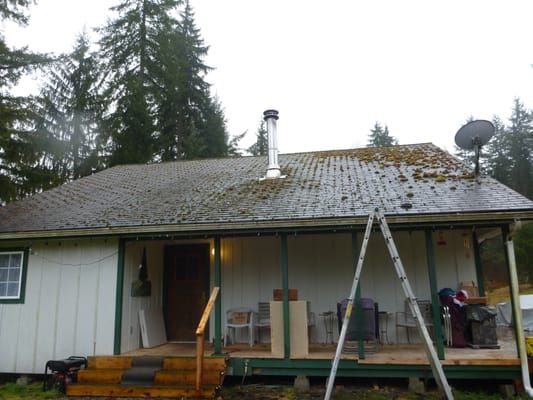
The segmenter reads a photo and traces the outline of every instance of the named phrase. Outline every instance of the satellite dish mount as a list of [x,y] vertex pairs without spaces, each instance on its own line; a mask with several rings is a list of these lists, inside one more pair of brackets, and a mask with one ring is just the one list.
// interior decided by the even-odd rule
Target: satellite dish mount
[[495,129],[494,125],[490,121],[484,120],[476,120],[468,123],[461,127],[457,132],[455,136],[455,142],[457,146],[465,150],[474,150],[475,164],[475,175],[478,176],[480,172],[479,159],[481,152],[481,147],[487,143],[492,137],[494,135]]

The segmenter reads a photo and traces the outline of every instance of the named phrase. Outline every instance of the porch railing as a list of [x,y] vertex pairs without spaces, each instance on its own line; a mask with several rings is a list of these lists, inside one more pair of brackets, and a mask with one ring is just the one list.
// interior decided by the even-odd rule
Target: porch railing
[[196,399],[200,399],[202,395],[203,375],[204,347],[205,339],[205,328],[210,315],[220,290],[220,287],[214,287],[211,294],[210,298],[205,308],[197,328],[196,331]]

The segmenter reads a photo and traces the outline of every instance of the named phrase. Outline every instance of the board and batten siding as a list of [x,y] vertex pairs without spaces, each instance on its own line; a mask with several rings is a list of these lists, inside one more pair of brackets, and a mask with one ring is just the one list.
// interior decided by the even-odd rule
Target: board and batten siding
[[[336,311],[336,303],[349,296],[353,280],[354,267],[352,252],[352,235],[347,233],[325,234],[289,235],[287,239],[288,245],[288,263],[289,287],[297,289],[299,300],[307,300],[310,310],[315,313],[316,323],[309,330],[310,342],[325,342],[325,324],[320,314],[326,311]],[[221,243],[222,303],[223,319],[228,308],[242,306],[257,309],[257,302],[272,300],[273,289],[281,287],[281,237],[264,237],[224,238]],[[360,282],[361,296],[371,298],[378,303],[379,310],[389,312],[388,331],[389,340],[395,338],[394,316],[397,311],[404,311],[405,295],[380,230],[371,234],[363,267]],[[433,237],[438,290],[444,287],[456,289],[462,280],[476,280],[476,275],[473,250],[468,231],[449,230],[438,236],[434,232]],[[425,237],[424,231],[403,231],[392,233],[413,293],[420,299],[431,299]],[[361,247],[363,233],[357,233],[357,253]],[[338,337],[337,323],[335,319],[333,332],[336,341]],[[446,244],[436,244],[440,236],[445,238]],[[406,340],[402,331],[399,336],[399,341]]]
[[84,356],[96,354],[113,354],[118,248],[118,241],[113,239],[99,239],[34,241],[29,252],[25,289],[25,300],[23,304],[0,304],[0,373],[43,373],[47,360],[62,359],[73,355]]
[[[186,244],[209,244],[212,248],[212,240],[196,240],[192,241],[182,240],[158,240],[154,241],[134,240],[125,243],[124,268],[121,341],[120,351],[123,353],[143,347],[142,346],[139,317],[139,310],[154,310],[162,315],[163,311],[164,271],[164,246]],[[131,297],[131,284],[139,278],[139,269],[142,259],[143,249],[146,249],[148,279],[151,283],[151,296],[139,297]],[[213,258],[210,254],[210,287],[213,287]]]

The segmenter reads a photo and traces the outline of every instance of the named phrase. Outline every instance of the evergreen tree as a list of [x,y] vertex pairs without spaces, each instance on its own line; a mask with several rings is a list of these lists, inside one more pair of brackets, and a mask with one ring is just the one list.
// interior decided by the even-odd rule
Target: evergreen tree
[[155,83],[158,79],[157,72],[165,69],[165,65],[159,66],[160,52],[160,43],[158,39],[174,29],[178,22],[171,16],[180,2],[175,0],[123,0],[119,5],[109,8],[119,14],[116,18],[108,21],[106,25],[98,31],[102,34],[99,42],[103,68],[103,72],[106,77],[106,97],[110,105],[110,111],[106,121],[109,165],[128,163],[144,163],[152,160],[156,135],[156,105],[153,98],[158,94]]
[[253,145],[248,148],[248,150],[251,154],[255,156],[262,155],[268,155],[268,133],[266,127],[265,121],[261,119],[261,121],[256,134],[256,141]]
[[[38,163],[38,147],[40,143],[31,130],[32,125],[33,111],[31,105],[31,98],[12,95],[10,91],[19,81],[22,76],[49,61],[48,55],[31,53],[26,48],[12,49],[7,46],[3,33],[0,33],[0,205],[47,187],[50,177],[47,171],[41,169]],[[25,12],[31,1],[27,0],[6,0],[0,3],[0,16],[2,20],[11,20],[23,26],[27,24],[28,18]]]
[[533,200],[533,115],[531,111],[526,109],[524,105],[519,99],[515,99],[508,132],[510,140],[509,146],[512,163],[511,166],[511,179],[509,185],[510,186],[527,197]]
[[180,14],[181,20],[174,30],[162,32],[160,36],[160,71],[156,74],[161,90],[157,98],[160,151],[162,160],[201,158],[222,156],[228,153],[228,137],[224,112],[218,99],[210,96],[210,86],[205,80],[206,75],[212,69],[202,62],[208,51],[194,20],[194,13],[189,1],[185,1],[184,8]]
[[[123,0],[121,4],[111,9],[120,14],[99,31],[103,34],[100,40],[102,63],[106,65],[105,70],[107,90],[105,94],[110,103],[110,111],[106,123],[106,134],[103,138],[107,145],[109,164],[132,163],[221,156],[228,153],[228,136],[226,130],[224,113],[218,99],[210,97],[210,86],[204,79],[210,68],[202,62],[208,50],[195,24],[193,11],[188,1],[184,2],[182,11],[177,8],[183,3],[178,0]],[[179,18],[174,18],[179,10]]]
[[511,155],[509,149],[509,140],[505,125],[501,119],[497,116],[494,116],[492,122],[495,128],[495,132],[493,137],[483,148],[483,154],[487,157],[486,168],[492,177],[505,184],[509,185],[510,181],[510,177]]
[[41,90],[41,95],[39,103],[39,117],[37,121],[37,128],[40,134],[48,138],[49,147],[46,156],[52,168],[57,174],[60,180],[76,179],[94,172],[98,167],[96,143],[96,137],[102,109],[96,88],[98,78],[96,60],[89,50],[90,43],[87,34],[84,32],[77,37],[75,46],[72,53],[53,65],[48,72],[48,80]]
[[371,129],[371,133],[369,136],[369,141],[366,147],[388,147],[398,145],[398,141],[394,136],[390,136],[387,125],[383,128],[379,122],[376,122],[373,129]]
[[519,99],[515,99],[513,105],[512,113],[509,119],[509,125],[505,126],[496,116],[493,122],[496,128],[496,133],[486,147],[486,151],[488,155],[488,169],[491,176],[529,198],[533,200],[533,115],[531,111],[525,108],[524,104]]

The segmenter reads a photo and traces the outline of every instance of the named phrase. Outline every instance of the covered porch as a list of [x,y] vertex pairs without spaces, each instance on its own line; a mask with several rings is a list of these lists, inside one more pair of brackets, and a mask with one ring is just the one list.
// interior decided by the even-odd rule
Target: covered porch
[[[221,292],[215,304],[206,333],[206,355],[225,355],[228,359],[228,374],[237,376],[260,375],[291,375],[328,376],[338,340],[337,318],[334,311],[339,301],[348,295],[362,239],[360,231],[346,226],[342,228],[307,231],[280,232],[276,231],[220,235],[198,238],[170,238],[122,241],[124,264],[122,315],[122,340],[116,341],[116,355],[130,355],[150,354],[172,356],[195,355],[195,346],[186,340],[168,338],[168,343],[148,349],[141,349],[139,336],[124,340],[124,333],[133,337],[137,310],[162,302],[161,307],[166,310],[168,298],[167,249],[200,244],[209,259],[201,296],[189,299],[202,304],[210,287],[220,286]],[[387,338],[380,341],[377,351],[356,351],[342,355],[337,376],[431,377],[430,363],[422,345],[413,343],[396,322],[396,315],[405,311],[405,297],[380,232],[373,232],[361,278],[358,298],[372,298],[379,306],[380,315],[386,315]],[[483,296],[483,275],[480,263],[477,235],[480,231],[469,223],[434,227],[396,227],[393,234],[409,279],[417,297],[428,301],[435,316],[440,316],[439,288],[455,287],[463,280],[476,281]],[[434,343],[446,374],[453,378],[487,379],[492,377],[515,379],[521,377],[515,332],[509,329],[498,333],[498,348],[450,348],[443,344],[441,320],[436,317]],[[282,352],[273,352],[269,327],[260,335],[261,326],[236,332],[233,344],[228,344],[226,311],[235,307],[246,307],[256,311],[258,303],[271,301],[275,288],[282,291]],[[298,288],[299,297],[315,315],[314,323],[305,330],[307,351],[301,355],[291,355],[289,319],[289,288]],[[137,262],[143,248],[148,249],[151,276],[156,278],[150,297],[142,299],[129,298],[127,290],[135,277]],[[333,313],[333,329],[329,333],[322,318],[327,313]],[[486,228],[505,234],[506,225]],[[381,327],[376,327],[378,336],[383,333]]]

